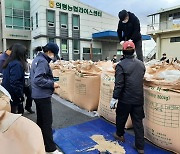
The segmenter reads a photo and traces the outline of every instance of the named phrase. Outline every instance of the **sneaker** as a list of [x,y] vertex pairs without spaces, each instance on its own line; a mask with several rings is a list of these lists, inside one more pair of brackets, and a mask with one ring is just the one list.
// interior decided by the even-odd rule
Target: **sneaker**
[[115,139],[120,141],[121,142],[125,142],[125,140],[124,136],[118,136],[115,132],[113,135]]
[[46,154],[62,154],[64,153],[57,150],[53,151],[55,152],[46,152]]
[[144,154],[144,150],[136,149],[138,153],[139,154]]

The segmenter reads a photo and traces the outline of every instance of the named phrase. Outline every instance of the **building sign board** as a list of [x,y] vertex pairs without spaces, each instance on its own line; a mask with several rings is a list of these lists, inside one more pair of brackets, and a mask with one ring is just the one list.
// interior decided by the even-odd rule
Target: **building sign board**
[[53,2],[55,1],[51,0],[49,2],[49,7],[52,8],[58,8],[62,10],[67,11],[79,13],[90,15],[100,17],[102,17],[102,11],[95,10],[81,7],[67,4],[58,2]]

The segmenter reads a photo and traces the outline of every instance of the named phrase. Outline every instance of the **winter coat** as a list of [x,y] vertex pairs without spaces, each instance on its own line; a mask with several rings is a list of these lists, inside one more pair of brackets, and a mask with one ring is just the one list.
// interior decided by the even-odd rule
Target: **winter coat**
[[40,52],[34,60],[33,60],[30,72],[30,76],[32,91],[32,98],[37,99],[48,98],[52,96],[54,89],[54,82],[52,73],[51,69],[49,65],[49,63],[51,60],[48,56],[41,52]]
[[139,42],[137,41],[141,40],[140,25],[139,19],[132,13],[130,12],[128,12],[129,16],[129,21],[126,23],[122,23],[122,21],[119,21],[117,33],[118,33],[119,40],[120,42],[123,41],[133,40],[134,43]]
[[10,93],[12,100],[12,105],[17,105],[22,102],[23,98],[24,81],[24,69],[20,61],[16,60],[14,60],[10,62],[4,70],[3,68],[3,75],[2,86]]
[[135,56],[125,56],[125,59],[124,59],[120,62],[117,64],[115,74],[115,85],[113,93],[113,98],[119,100],[119,102],[130,104],[138,105],[142,105],[144,103],[143,84],[143,80],[145,72],[145,67],[143,63],[139,60],[135,58],[133,57]]
[[9,56],[5,53],[1,54],[3,55],[0,55],[0,73],[2,73],[3,67],[3,65],[5,61]]

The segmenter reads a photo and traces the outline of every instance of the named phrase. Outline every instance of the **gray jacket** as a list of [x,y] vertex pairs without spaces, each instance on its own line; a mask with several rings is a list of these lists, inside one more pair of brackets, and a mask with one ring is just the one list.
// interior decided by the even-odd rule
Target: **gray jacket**
[[51,69],[49,65],[49,63],[51,60],[48,56],[43,53],[40,52],[37,56],[33,61],[31,68],[30,75],[32,91],[32,98],[35,99],[48,98],[52,96],[54,89],[54,82],[52,73]]
[[120,102],[130,104],[138,105],[142,105],[144,102],[143,84],[143,80],[145,72],[145,67],[143,63],[139,60],[135,58],[133,57],[135,56],[125,56],[125,59],[118,63],[116,67],[115,78],[115,85],[113,93],[113,98],[120,100],[118,101]]

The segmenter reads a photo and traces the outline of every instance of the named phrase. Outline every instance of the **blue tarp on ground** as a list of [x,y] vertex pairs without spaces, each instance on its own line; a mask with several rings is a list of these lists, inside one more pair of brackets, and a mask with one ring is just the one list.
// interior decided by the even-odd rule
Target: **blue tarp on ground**
[[[81,154],[85,153],[96,154],[100,153],[96,150],[89,152],[85,151],[91,147],[92,147],[97,144],[90,138],[93,135],[102,135],[108,140],[114,140],[113,135],[112,135],[115,131],[116,130],[114,125],[108,122],[103,119],[99,118],[99,119],[94,120],[81,124],[73,126],[66,128],[54,130],[53,136],[55,142],[65,154],[76,154],[81,153]],[[127,133],[125,135],[126,142],[124,143],[118,143],[120,144],[125,148],[126,154],[137,154],[136,150],[133,148],[134,142],[134,136],[131,135]],[[148,154],[170,154],[170,152],[166,151],[155,146],[151,144],[146,143],[145,146],[145,153]]]

